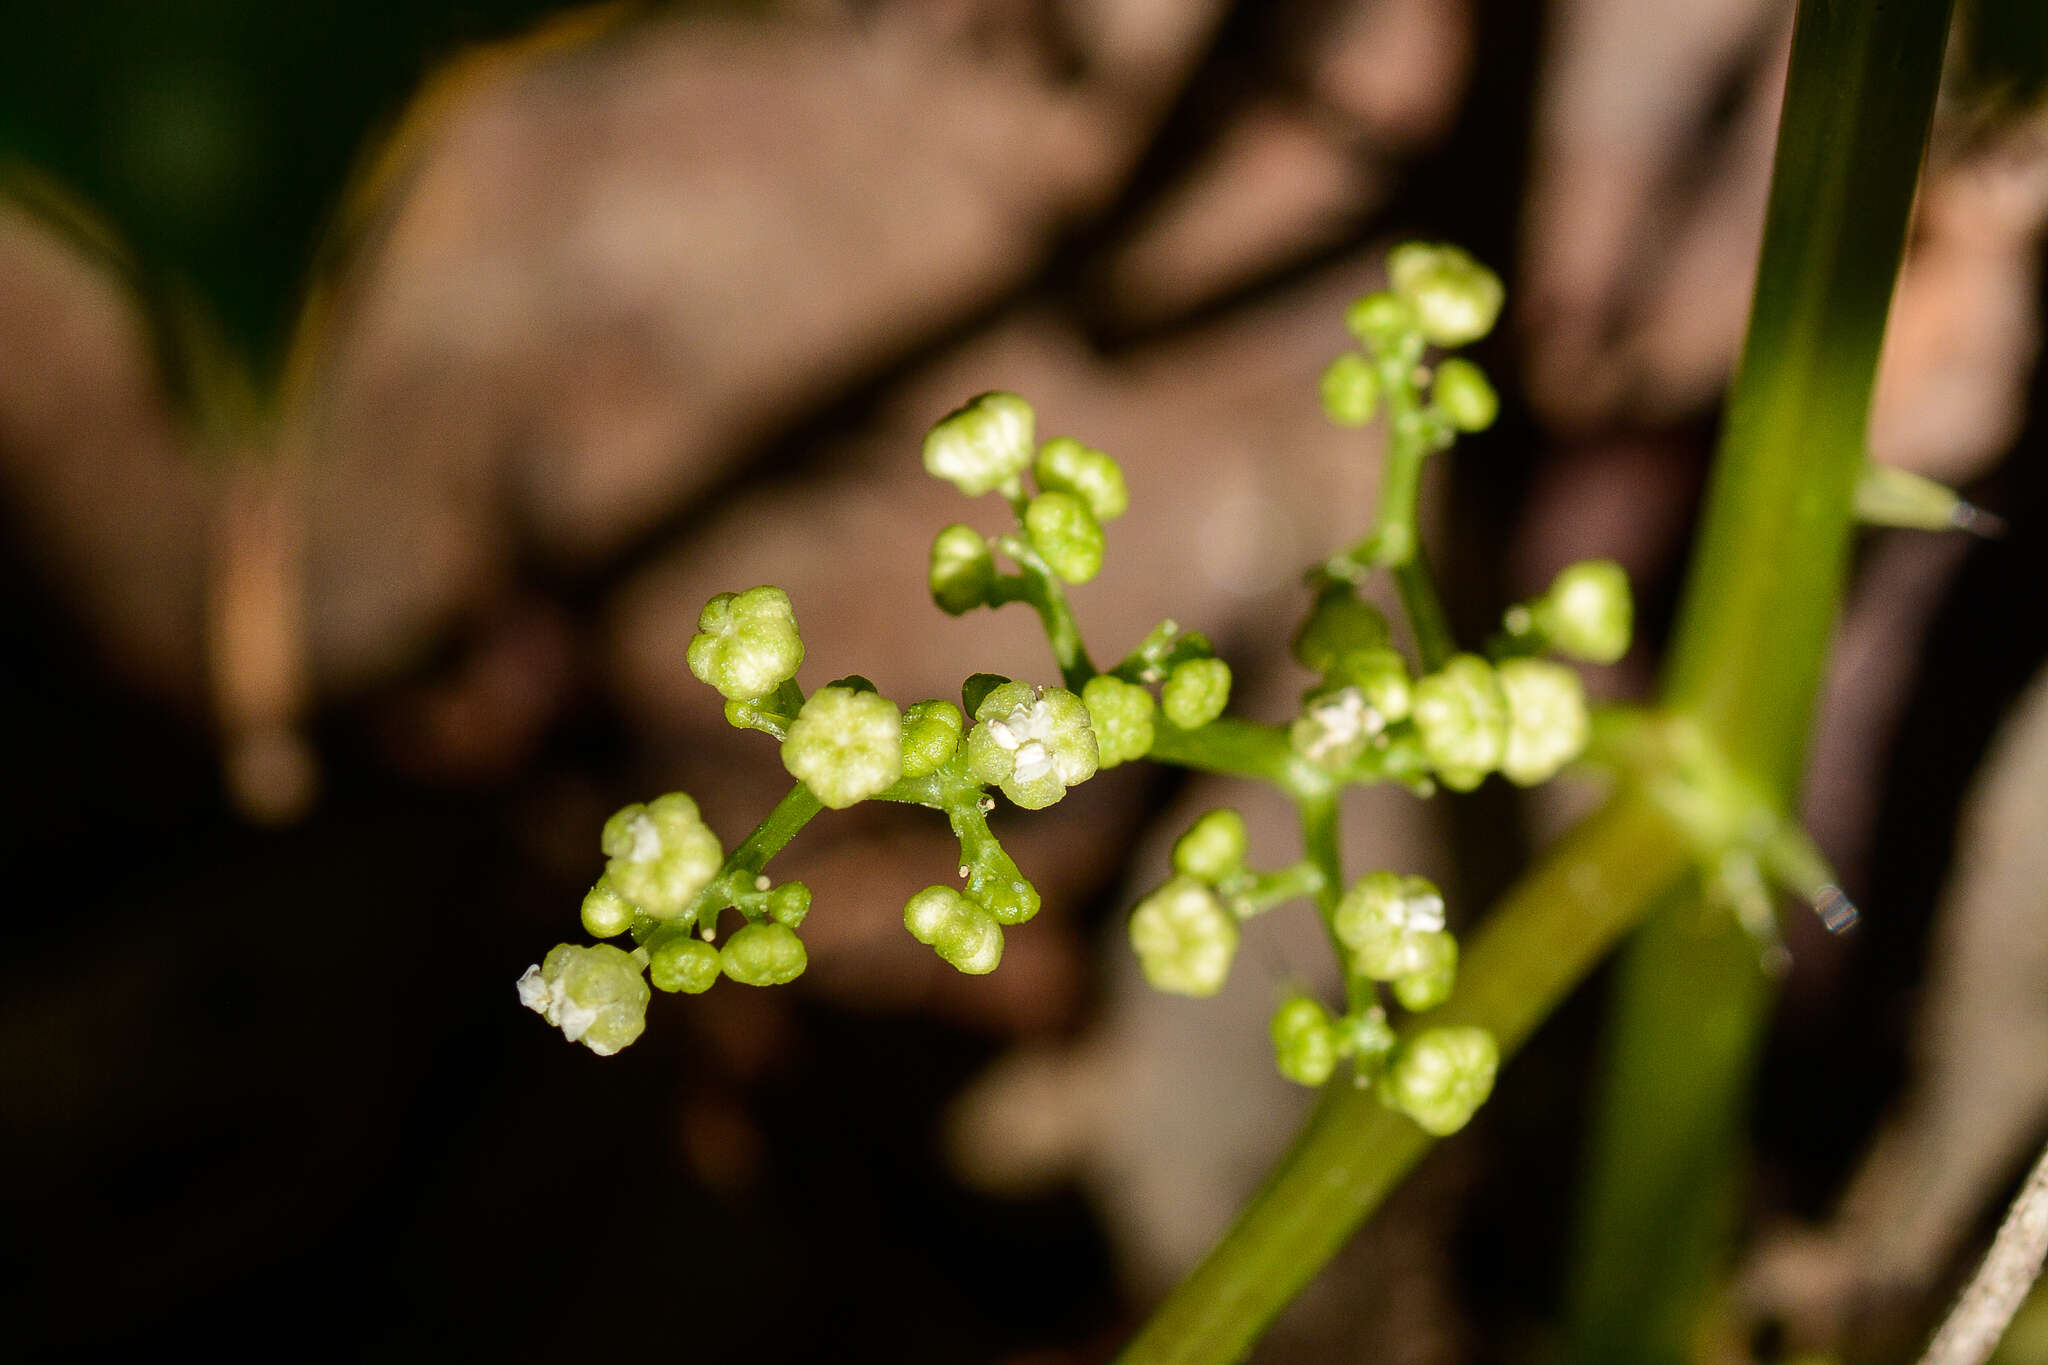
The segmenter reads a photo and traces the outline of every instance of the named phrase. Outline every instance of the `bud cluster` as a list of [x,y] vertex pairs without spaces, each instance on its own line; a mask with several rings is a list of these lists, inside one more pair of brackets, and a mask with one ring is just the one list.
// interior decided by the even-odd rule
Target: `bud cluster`
[[[942,528],[931,546],[928,579],[934,602],[951,615],[1012,599],[992,557],[996,543],[1013,553],[1025,574],[1041,573],[1066,585],[1086,583],[1100,572],[1106,547],[1103,526],[1128,510],[1128,493],[1122,469],[1110,455],[1065,436],[1035,445],[1035,412],[1016,394],[996,392],[981,395],[937,422],[924,442],[924,468],[972,497],[998,491],[1011,502],[1022,538],[991,540],[962,522]],[[1023,481],[1028,469],[1038,490],[1028,495]]]
[[[1063,684],[1046,686],[981,672],[966,679],[960,698],[900,705],[857,676],[804,692],[796,680],[806,652],[788,593],[769,584],[710,599],[686,651],[689,670],[721,695],[729,722],[773,736],[796,788],[730,857],[683,793],[620,809],[603,827],[604,873],[582,901],[583,927],[598,940],[632,935],[639,947],[559,945],[519,980],[520,999],[594,1052],[613,1053],[640,1034],[651,989],[700,994],[722,978],[755,987],[788,983],[805,972],[809,887],[774,883],[760,869],[816,813],[881,798],[943,813],[960,845],[959,885],[928,885],[903,906],[905,930],[962,974],[986,974],[1001,964],[1006,930],[1036,915],[1041,897],[988,828],[994,788],[1021,809],[1043,810],[1103,769],[1147,758],[1269,780],[1301,803],[1310,857],[1264,872],[1249,866],[1246,820],[1231,808],[1206,812],[1174,844],[1170,879],[1137,902],[1127,928],[1143,974],[1155,989],[1185,996],[1213,996],[1229,982],[1244,920],[1291,899],[1316,899],[1348,977],[1345,1013],[1298,993],[1281,1002],[1269,1026],[1277,1068],[1291,1081],[1320,1086],[1348,1060],[1355,1081],[1435,1135],[1461,1128],[1490,1091],[1498,1050],[1485,1030],[1457,1025],[1394,1030],[1388,1008],[1420,1013],[1444,1004],[1457,984],[1459,953],[1439,890],[1425,878],[1377,870],[1341,888],[1333,844],[1337,798],[1347,785],[1399,780],[1419,792],[1471,789],[1494,772],[1521,786],[1544,782],[1584,751],[1590,729],[1584,685],[1567,662],[1614,663],[1629,649],[1632,615],[1626,574],[1604,559],[1569,566],[1540,598],[1510,609],[1487,655],[1459,651],[1426,575],[1416,513],[1424,458],[1497,421],[1501,402],[1480,367],[1452,351],[1487,336],[1503,308],[1501,280],[1458,247],[1410,242],[1389,254],[1386,288],[1357,300],[1343,319],[1356,342],[1321,374],[1320,399],[1332,422],[1358,427],[1386,413],[1387,449],[1380,517],[1367,539],[1325,561],[1292,653],[1317,678],[1285,725],[1223,721],[1235,680],[1206,638],[1165,620],[1114,668],[1093,665],[1064,593],[1101,572],[1107,525],[1129,510],[1125,473],[1112,457],[1068,436],[1039,441],[1033,407],[1015,393],[985,392],[936,422],[922,444],[924,468],[971,498],[993,493],[1007,501],[1012,527],[993,536],[960,522],[939,530],[927,560],[931,597],[949,615],[1022,601],[1038,613]],[[1393,574],[1408,618],[1405,635],[1358,588],[1372,571]],[[730,908],[745,922],[719,943],[718,916]]]
[[1325,368],[1319,382],[1319,396],[1327,418],[1340,427],[1364,427],[1385,403],[1399,403],[1400,420],[1414,422],[1427,450],[1448,446],[1457,433],[1477,433],[1494,425],[1500,401],[1481,368],[1464,357],[1444,357],[1432,371],[1419,366],[1428,346],[1451,350],[1483,339],[1494,327],[1505,297],[1500,278],[1458,247],[1415,242],[1396,247],[1388,257],[1388,290],[1363,296],[1346,311],[1345,323],[1361,348],[1342,353]]

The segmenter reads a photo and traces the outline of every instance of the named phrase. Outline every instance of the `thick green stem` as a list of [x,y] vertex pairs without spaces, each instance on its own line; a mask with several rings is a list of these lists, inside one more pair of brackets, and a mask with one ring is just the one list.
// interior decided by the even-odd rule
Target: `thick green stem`
[[1625,952],[1613,1004],[1617,1016],[1594,1133],[1591,1182],[1585,1192],[1568,1296],[1571,1347],[1564,1358],[1593,1365],[1677,1365],[1696,1356],[1702,1312],[1721,1276],[1723,1251],[1739,1224],[1745,1099],[1771,991],[1758,965],[1758,947],[1722,908],[1708,909],[1684,895],[1647,922]]
[[[1870,395],[1939,78],[1949,0],[1801,0],[1752,313],[1664,688],[1665,705],[1692,724],[1733,776],[1781,813],[1792,809],[1844,578]],[[1770,1002],[1753,941],[1724,913],[1711,933],[1690,902],[1633,950],[1622,979],[1575,1270],[1566,1358],[1578,1361],[1652,1362],[1690,1358],[1727,1250],[1750,1073]]]
[[[1127,1365],[1201,1365],[1239,1360],[1264,1328],[1389,1193],[1432,1142],[1413,1122],[1380,1106],[1369,1090],[1340,1084],[1328,1086],[1305,1131],[1223,1240],[1175,1291],[1119,1359]],[[1655,803],[1634,793],[1624,793],[1556,846],[1473,935],[1463,960],[1460,987],[1450,1002],[1429,1016],[1429,1024],[1472,1024],[1492,1030],[1504,1054],[1512,1052],[1626,931],[1684,875],[1690,855],[1682,834]]]

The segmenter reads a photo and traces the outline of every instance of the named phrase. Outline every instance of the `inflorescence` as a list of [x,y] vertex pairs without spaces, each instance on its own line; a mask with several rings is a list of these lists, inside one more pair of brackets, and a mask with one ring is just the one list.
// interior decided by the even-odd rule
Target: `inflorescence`
[[[1344,320],[1358,343],[1325,369],[1319,394],[1332,422],[1359,427],[1383,413],[1389,430],[1382,496],[1372,533],[1311,571],[1312,602],[1292,651],[1315,677],[1296,714],[1276,726],[1228,716],[1233,674],[1204,636],[1165,620],[1112,668],[1095,667],[1065,594],[1100,572],[1109,524],[1130,505],[1123,471],[1110,455],[1065,436],[1038,443],[1033,408],[1013,393],[985,393],[937,422],[923,443],[924,468],[972,498],[994,493],[1009,502],[1012,528],[991,537],[962,522],[938,531],[928,559],[931,596],[950,615],[1021,601],[1039,615],[1060,674],[1056,682],[974,674],[960,696],[899,706],[863,677],[845,677],[806,695],[795,680],[806,653],[789,596],[774,585],[718,595],[705,605],[687,655],[691,673],[723,695],[729,722],[773,737],[795,785],[750,837],[728,853],[681,792],[619,810],[601,832],[606,868],[583,902],[583,927],[598,940],[631,937],[636,947],[559,945],[518,982],[522,1001],[600,1055],[622,1049],[643,1031],[649,988],[698,994],[723,979],[760,987],[794,981],[808,965],[800,930],[813,898],[802,882],[773,883],[767,863],[820,810],[884,799],[942,814],[959,843],[961,886],[930,885],[905,905],[905,929],[963,974],[996,970],[1007,930],[1036,915],[1041,897],[988,828],[995,792],[1023,810],[1045,809],[1103,769],[1142,759],[1268,781],[1301,807],[1305,856],[1280,868],[1252,868],[1244,819],[1230,808],[1201,815],[1173,847],[1173,876],[1137,902],[1128,935],[1149,984],[1165,993],[1210,997],[1229,980],[1244,920],[1292,901],[1315,903],[1349,982],[1342,1014],[1302,993],[1283,999],[1270,1022],[1278,1070],[1301,1085],[1322,1085],[1348,1060],[1354,1080],[1435,1135],[1460,1129],[1490,1092],[1498,1053],[1483,1028],[1390,1024],[1389,1007],[1422,1016],[1451,996],[1459,960],[1442,893],[1428,879],[1380,869],[1344,883],[1334,839],[1334,804],[1347,787],[1397,781],[1419,794],[1470,790],[1494,772],[1524,787],[1546,781],[1583,753],[1591,726],[1578,672],[1553,658],[1611,664],[1629,648],[1632,609],[1626,575],[1607,560],[1570,565],[1539,599],[1510,608],[1483,655],[1455,647],[1421,558],[1415,511],[1423,460],[1495,421],[1499,400],[1477,364],[1441,352],[1489,333],[1504,297],[1498,278],[1458,248],[1410,243],[1390,253],[1390,288],[1358,300]],[[1406,646],[1359,587],[1377,572],[1391,576],[1408,616]],[[720,941],[726,911],[742,922]]]

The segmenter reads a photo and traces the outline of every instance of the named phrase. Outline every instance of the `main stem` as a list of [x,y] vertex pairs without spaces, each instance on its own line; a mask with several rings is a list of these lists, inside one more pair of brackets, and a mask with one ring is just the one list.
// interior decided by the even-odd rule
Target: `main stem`
[[[1798,11],[1752,313],[1664,686],[1665,706],[1690,719],[1729,770],[1784,814],[1794,810],[1811,721],[1848,562],[1854,485],[1864,464],[1867,411],[1940,73],[1950,0],[1804,0]],[[1754,943],[1728,914],[1705,914],[1695,901],[1676,908],[1633,946],[1620,978],[1570,1286],[1567,1359],[1644,1365],[1693,1359],[1737,1228],[1749,1086],[1773,998]]]

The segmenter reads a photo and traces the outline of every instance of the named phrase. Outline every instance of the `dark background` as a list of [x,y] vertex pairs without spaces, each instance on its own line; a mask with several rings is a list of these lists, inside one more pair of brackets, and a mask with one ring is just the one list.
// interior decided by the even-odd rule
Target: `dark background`
[[[788,990],[655,999],[643,1040],[600,1062],[517,1008],[511,982],[575,925],[605,811],[672,786],[693,792],[730,846],[773,798],[780,772],[679,666],[701,600],[772,576],[794,594],[818,679],[862,670],[908,701],[980,668],[1030,669],[1041,648],[1016,614],[948,623],[921,596],[923,545],[960,508],[916,471],[917,433],[967,392],[1000,383],[1128,461],[1135,496],[1082,616],[1112,643],[1170,612],[1225,646],[1247,710],[1284,714],[1292,588],[1271,566],[1307,562],[1368,516],[1373,450],[1320,424],[1313,380],[1388,242],[1452,238],[1503,271],[1511,314],[1481,352],[1507,400],[1501,425],[1453,458],[1433,547],[1468,639],[1570,558],[1612,553],[1636,574],[1643,644],[1596,689],[1641,696],[1669,621],[1753,259],[1786,7],[1597,4],[829,4],[668,9],[545,57],[467,74],[347,240],[313,250],[350,167],[438,56],[518,31],[546,6],[184,3],[13,7],[0,18],[0,141],[101,213],[133,255],[126,270],[0,197],[0,836],[8,887],[0,1026],[0,1315],[25,1359],[180,1346],[383,1357],[675,1351],[708,1360],[1079,1361],[1106,1359],[1186,1259],[1173,1184],[1227,1210],[1291,1129],[1299,1099],[1217,1055],[1133,983],[1118,926],[1175,828],[1220,789],[1164,773],[1118,773],[1010,836],[1048,905],[988,983],[955,979],[894,927],[903,897],[949,859],[942,834],[888,811],[821,821],[790,856],[817,893],[810,975]],[[2048,214],[2048,135],[1995,63],[1963,64],[1937,143],[1872,437],[1878,455],[1960,483],[2010,525],[1997,541],[1884,533],[1867,542],[1817,745],[1809,818],[1866,914],[1844,943],[1789,910],[1792,963],[1759,1085],[1744,1256],[1761,1356],[1818,1333],[1881,1359],[1934,1311],[2015,1170],[1998,1143],[2036,1143],[2044,1094],[1989,1066],[2008,1113],[1927,1277],[1878,1307],[1839,1285],[1820,1305],[1770,1247],[1827,1218],[1917,1069],[1916,1010],[1938,991],[2024,999],[2041,979],[1930,981],[1927,948],[1970,780],[2048,649],[2043,582],[2039,243]],[[1517,1059],[1482,1118],[1423,1171],[1261,1350],[1269,1361],[1528,1359],[1553,1322],[1603,993],[1596,981]],[[166,316],[209,316],[257,374],[272,374],[315,259],[344,302],[318,353],[320,403],[269,450],[221,449],[181,422],[177,365],[151,358]],[[1561,817],[1497,785],[1408,822],[1388,858],[1443,873],[1469,919]],[[962,1152],[1006,1059],[1041,1059],[1064,1137]],[[1188,1056],[1244,1114],[1194,1092],[1122,1095],[1111,1139],[1089,1086]],[[1251,1023],[1275,981],[1313,970],[1281,939],[1241,961]],[[219,612],[263,614],[270,569],[290,583],[277,637],[221,630]],[[1977,47],[2007,59],[2036,38],[2010,9],[1979,20]],[[1127,1177],[1132,1153],[1173,1174],[1165,1194]]]

